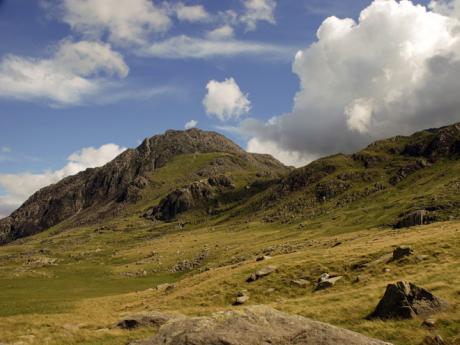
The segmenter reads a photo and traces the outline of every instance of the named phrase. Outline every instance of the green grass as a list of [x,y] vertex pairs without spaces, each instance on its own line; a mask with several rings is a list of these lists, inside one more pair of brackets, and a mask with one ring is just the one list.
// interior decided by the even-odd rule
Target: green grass
[[154,276],[131,278],[116,278],[104,266],[88,265],[72,265],[68,267],[60,267],[45,269],[52,272],[53,276],[48,278],[31,277],[5,278],[0,279],[0,317],[30,314],[49,314],[62,313],[71,311],[76,302],[84,299],[116,295],[154,287],[158,284],[175,281],[179,275],[169,274],[159,274]]

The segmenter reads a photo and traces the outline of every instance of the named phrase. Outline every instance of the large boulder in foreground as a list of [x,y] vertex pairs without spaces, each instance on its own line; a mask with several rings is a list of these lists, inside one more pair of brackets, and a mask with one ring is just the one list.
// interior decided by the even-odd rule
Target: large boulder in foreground
[[180,319],[169,322],[160,328],[159,332],[152,338],[139,344],[146,345],[251,345],[335,345],[339,344],[356,345],[388,345],[388,343],[369,338],[363,335],[323,323],[313,321],[303,317],[286,314],[264,306],[257,306],[241,310],[217,313],[209,317],[200,317]]
[[447,302],[435,296],[430,292],[411,283],[403,281],[401,281],[394,284],[389,284],[386,289],[384,296],[380,301],[375,310],[368,318],[395,319],[411,319],[418,315],[425,317],[445,309],[449,306]]

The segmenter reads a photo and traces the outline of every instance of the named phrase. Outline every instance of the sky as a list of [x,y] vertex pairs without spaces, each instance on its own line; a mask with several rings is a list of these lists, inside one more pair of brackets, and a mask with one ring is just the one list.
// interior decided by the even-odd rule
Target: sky
[[377,0],[191,0],[170,1],[149,0],[0,0],[0,217],[6,216],[38,189],[90,167],[101,166],[129,147],[136,147],[143,139],[170,129],[186,129],[194,127],[221,132],[251,152],[270,153],[288,165],[301,166],[319,157],[339,152],[351,153],[375,140],[460,121],[460,113],[460,0],[415,1]]

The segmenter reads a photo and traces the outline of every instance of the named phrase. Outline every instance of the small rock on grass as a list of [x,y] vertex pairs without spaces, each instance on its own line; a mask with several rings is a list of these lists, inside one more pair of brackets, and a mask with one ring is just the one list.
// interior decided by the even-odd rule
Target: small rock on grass
[[291,281],[292,284],[298,287],[306,287],[310,285],[310,282],[308,280],[302,279],[296,279]]

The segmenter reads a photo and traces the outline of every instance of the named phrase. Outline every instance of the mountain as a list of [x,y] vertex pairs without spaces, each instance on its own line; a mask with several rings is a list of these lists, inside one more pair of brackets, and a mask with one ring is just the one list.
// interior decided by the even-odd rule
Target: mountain
[[[268,222],[280,222],[317,219],[327,214],[350,212],[361,219],[360,225],[372,226],[401,224],[414,212],[425,211],[425,222],[459,216],[460,198],[450,190],[459,183],[455,172],[459,169],[458,158],[460,154],[460,123],[441,128],[425,130],[406,137],[400,136],[375,142],[359,152],[349,155],[339,154],[317,160],[299,169],[289,169],[270,156],[248,153],[220,134],[193,129],[185,131],[171,131],[146,139],[138,148],[128,150],[101,168],[89,169],[37,192],[9,217],[0,221],[0,244],[39,232],[66,221],[68,226],[94,223],[104,219],[131,212],[137,213],[153,220],[171,221],[190,209],[206,208],[207,213],[226,214],[230,217],[260,218]],[[193,155],[194,159],[204,159],[204,165],[195,172],[177,162],[174,172],[184,169],[188,176],[177,181],[156,180],[155,172],[169,164],[175,158]],[[242,171],[246,178],[243,186],[238,193],[228,188],[233,184],[230,174],[239,179]],[[134,210],[129,205],[142,205],[147,208]],[[386,209],[385,214],[376,215],[382,207]],[[215,154],[207,160],[204,154]],[[430,198],[424,196],[430,192]]]
[[256,169],[258,173],[270,176],[288,171],[281,163],[269,156],[247,153],[234,143],[218,133],[202,131],[197,129],[192,129],[185,131],[168,131],[164,134],[145,139],[139,147],[127,150],[103,167],[86,170],[73,176],[68,177],[53,185],[44,188],[34,194],[17,210],[8,217],[0,221],[0,243],[5,243],[15,239],[31,235],[51,227],[71,218],[75,224],[90,223],[119,213],[120,209],[131,203],[139,202],[141,198],[141,192],[149,183],[149,177],[151,173],[165,166],[172,158],[188,154],[225,153],[241,167]]
[[364,149],[351,155],[339,154],[319,159],[306,166],[292,171],[279,182],[245,204],[244,208],[248,216],[263,218],[268,222],[327,221],[343,228],[349,226],[392,226],[397,227],[404,223],[408,217],[419,211],[425,213],[424,222],[442,221],[460,216],[460,198],[458,194],[460,165],[460,123],[449,126],[418,132],[410,136],[399,136],[375,142]]

